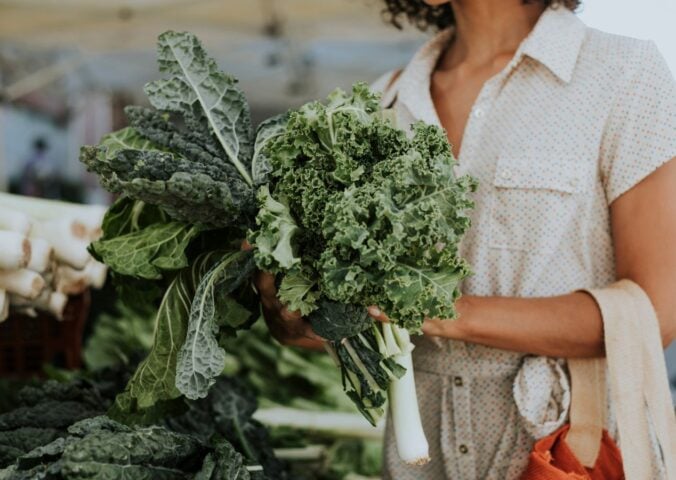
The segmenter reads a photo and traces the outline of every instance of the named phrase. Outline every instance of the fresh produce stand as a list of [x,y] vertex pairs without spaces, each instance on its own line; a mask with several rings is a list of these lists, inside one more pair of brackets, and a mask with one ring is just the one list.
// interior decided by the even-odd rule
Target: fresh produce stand
[[[96,275],[107,267],[118,294],[121,330],[108,320],[92,332],[83,357],[100,368],[64,376],[65,383],[30,386],[19,394],[18,407],[0,416],[6,452],[0,479],[119,476],[128,471],[129,478],[260,479],[332,479],[354,474],[374,475],[379,471],[382,429],[387,400],[401,458],[412,465],[430,461],[417,405],[409,335],[419,333],[425,316],[453,317],[459,283],[470,271],[458,254],[458,243],[467,226],[473,179],[454,176],[454,159],[442,129],[417,123],[408,136],[365,84],[356,84],[350,93],[336,90],[323,102],[311,102],[252,128],[248,103],[234,78],[221,70],[192,33],[168,31],[158,38],[158,62],[166,77],[147,84],[145,90],[152,107],[128,106],[125,110],[130,126],[104,136],[98,145],[82,147],[80,159],[118,199],[104,213],[93,207],[81,215],[64,205],[68,221],[38,218],[47,206],[25,208],[41,238],[50,240],[58,264],[39,274],[24,268],[31,260],[7,258],[18,278],[2,282],[40,305],[14,302],[12,311],[53,309],[51,296],[75,293],[75,289],[103,283]],[[268,335],[261,320],[261,300],[253,279],[256,269],[277,274],[279,299],[307,317],[329,353],[289,353]],[[41,441],[32,439],[24,448],[12,448],[12,439],[42,425],[34,418],[51,405],[57,414],[75,400],[87,407],[58,419]],[[152,341],[132,342],[141,352],[124,352],[124,345],[91,351],[125,336],[125,317],[143,330],[144,318],[152,330]],[[386,308],[391,323],[375,322],[365,311],[372,303]],[[23,205],[18,198],[8,197],[6,204]],[[123,362],[106,366],[107,356]],[[26,245],[16,238],[17,250]],[[256,366],[268,362],[268,371]]]

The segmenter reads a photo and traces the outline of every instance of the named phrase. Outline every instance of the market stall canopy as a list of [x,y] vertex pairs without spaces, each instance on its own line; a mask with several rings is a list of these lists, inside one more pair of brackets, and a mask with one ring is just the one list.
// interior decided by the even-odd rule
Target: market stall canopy
[[[324,94],[336,85],[346,87],[356,80],[371,81],[383,72],[402,64],[423,37],[411,30],[400,33],[383,23],[380,13],[382,2],[375,0],[126,0],[0,0],[0,80],[5,96],[21,96],[50,83],[60,76],[70,76],[68,87],[71,92],[95,88],[138,92],[146,81],[156,77],[155,42],[158,34],[168,29],[191,31],[198,35],[223,68],[237,76],[253,104],[269,109],[284,108]],[[37,52],[43,57],[50,51],[51,62],[31,62],[27,51]],[[21,48],[20,61],[8,62],[6,50]]]

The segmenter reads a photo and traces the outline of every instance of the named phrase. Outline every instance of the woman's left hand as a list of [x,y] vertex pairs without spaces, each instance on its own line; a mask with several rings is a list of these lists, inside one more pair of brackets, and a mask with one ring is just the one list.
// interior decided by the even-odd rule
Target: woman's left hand
[[[453,320],[434,318],[425,318],[422,327],[422,332],[426,335],[458,340],[466,338],[463,331],[467,323],[468,317],[468,302],[467,297],[461,297],[456,303],[456,309],[458,313],[458,318]],[[376,306],[371,306],[367,309],[370,316],[377,321],[386,322],[390,321],[386,313]]]

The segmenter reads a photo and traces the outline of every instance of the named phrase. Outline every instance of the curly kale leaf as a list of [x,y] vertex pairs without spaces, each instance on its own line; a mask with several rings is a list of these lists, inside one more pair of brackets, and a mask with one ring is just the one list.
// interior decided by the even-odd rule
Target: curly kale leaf
[[459,282],[469,274],[469,268],[459,256],[458,247],[461,236],[469,226],[467,212],[472,205],[467,195],[474,186],[468,178],[457,179],[454,174],[452,158],[448,149],[444,155],[428,146],[439,139],[440,132],[432,127],[416,125],[412,143],[417,149],[391,160],[380,162],[374,166],[372,182],[361,187],[352,186],[334,197],[326,209],[323,231],[327,244],[319,262],[322,273],[322,289],[327,296],[338,301],[380,305],[393,321],[412,331],[418,331],[425,317],[454,318],[454,302],[459,296]]
[[264,271],[278,272],[282,269],[288,269],[300,262],[299,258],[294,254],[292,240],[298,228],[290,214],[288,206],[281,202],[276,200],[271,196],[267,184],[259,189],[258,196],[260,208],[255,221],[261,228],[250,238],[255,246],[255,257],[257,265]]
[[279,299],[292,311],[299,311],[303,315],[307,315],[314,311],[317,307],[317,302],[319,298],[319,294],[316,289],[316,285],[311,277],[311,273],[306,269],[295,269],[287,272],[282,279],[279,287],[278,294]]
[[253,180],[256,185],[261,185],[267,182],[272,168],[269,152],[269,148],[273,140],[277,138],[284,133],[288,119],[288,114],[280,114],[263,121],[257,128],[253,154],[251,164]]
[[[413,332],[418,332],[426,316],[451,318],[455,316],[453,304],[459,295],[459,283],[470,271],[459,255],[458,243],[469,226],[470,193],[475,186],[468,177],[457,178],[453,171],[455,162],[443,131],[437,127],[415,124],[411,138],[395,127],[379,109],[376,96],[363,85],[356,85],[350,96],[339,90],[331,95],[326,103],[312,102],[291,113],[285,130],[273,140],[268,149],[272,168],[270,189],[259,189],[258,229],[249,236],[258,249],[256,260],[259,268],[289,276],[279,297],[307,313],[315,309],[319,295],[332,301],[362,306],[380,305],[393,321]],[[343,335],[356,335],[358,330],[350,333],[348,320]]]
[[343,376],[344,388],[362,413],[373,423],[382,413],[390,381],[404,373],[391,357],[395,353],[366,314],[365,307],[378,304],[393,322],[411,332],[419,332],[425,317],[453,318],[461,280],[469,274],[469,268],[459,253],[460,240],[469,227],[470,194],[476,186],[469,177],[457,178],[453,170],[455,163],[444,132],[438,127],[415,124],[410,135],[392,125],[391,116],[380,110],[377,96],[358,83],[349,95],[337,89],[325,103],[311,102],[290,113],[286,127],[267,147],[271,170],[267,187],[259,189],[257,227],[249,236],[257,250],[255,260],[260,268],[280,275],[279,299],[308,316],[316,332],[329,339]]

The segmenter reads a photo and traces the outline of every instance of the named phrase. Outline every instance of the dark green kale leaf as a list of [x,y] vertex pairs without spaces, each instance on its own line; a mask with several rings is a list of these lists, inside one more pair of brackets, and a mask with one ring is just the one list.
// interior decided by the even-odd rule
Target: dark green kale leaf
[[347,337],[352,337],[372,327],[373,321],[365,308],[357,305],[328,301],[330,300],[321,299],[318,303],[318,307],[308,317],[314,331],[323,338],[331,341],[338,342]]
[[250,475],[244,464],[244,460],[240,454],[236,451],[232,445],[225,441],[220,441],[215,445],[214,452],[208,454],[204,459],[201,470],[195,475],[194,480],[250,480]]
[[168,31],[159,36],[158,43],[158,60],[160,71],[172,75],[167,79],[157,80],[146,85],[145,91],[152,105],[159,110],[172,111],[199,122],[202,132],[208,132],[215,137],[229,161],[234,165],[248,184],[252,184],[250,173],[250,162],[253,151],[253,135],[248,104],[235,79],[221,71],[215,61],[207,54],[199,40],[191,33]]
[[[248,104],[234,78],[222,72],[194,35],[183,32],[165,32],[158,39],[158,59],[160,70],[170,76],[146,84],[146,95],[156,110],[138,107],[127,108],[126,112],[132,126],[105,136],[98,146],[82,147],[80,158],[90,171],[97,173],[104,188],[162,208],[173,219],[212,228],[249,223],[253,216],[255,206],[251,168],[255,137],[252,129]],[[263,135],[258,144],[264,146],[268,142]],[[258,158],[264,158],[264,153],[259,151]]]
[[166,425],[174,431],[195,434],[204,442],[222,437],[234,446],[237,451],[241,452],[249,465],[262,465],[265,478],[271,480],[283,480],[287,478],[286,467],[274,454],[268,433],[264,426],[252,418],[258,405],[254,394],[235,378],[219,377],[206,398],[188,402],[189,410],[181,416],[166,418]]

